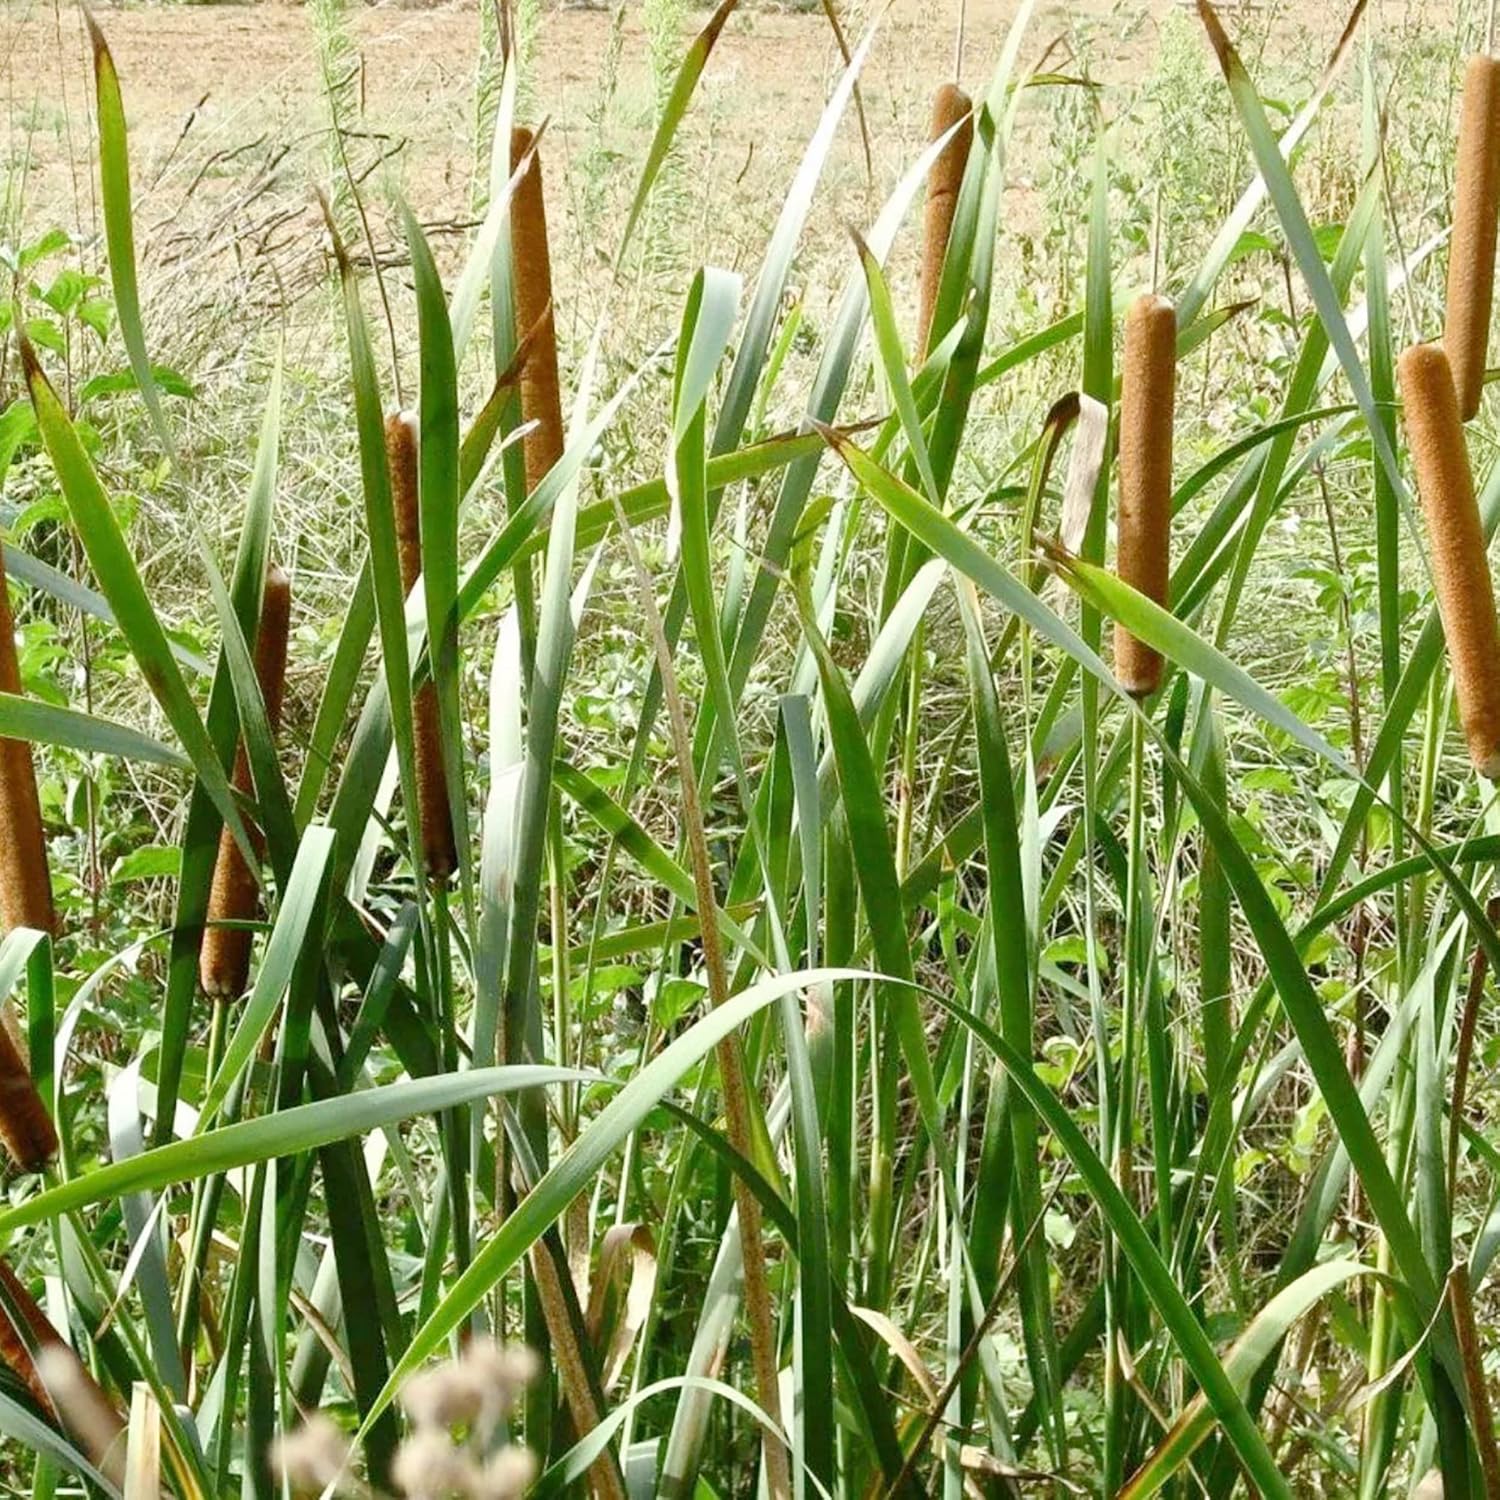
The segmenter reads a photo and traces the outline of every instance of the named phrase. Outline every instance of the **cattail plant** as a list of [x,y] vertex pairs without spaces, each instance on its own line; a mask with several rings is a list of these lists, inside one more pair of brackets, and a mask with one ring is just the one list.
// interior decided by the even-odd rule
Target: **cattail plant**
[[[1151,292],[1134,301],[1125,319],[1119,438],[1119,503],[1116,568],[1120,579],[1156,603],[1166,605],[1169,581],[1173,419],[1175,402],[1176,316],[1172,302]],[[1162,665],[1161,656],[1117,622],[1114,637],[1115,674],[1127,691],[1137,697],[1148,696],[1160,685]]]
[[934,93],[929,140],[937,140],[955,126],[959,126],[933,164],[929,174],[924,209],[917,348],[922,356],[928,354],[932,319],[941,282],[942,270],[958,198],[973,140],[972,101],[958,85],[946,82]]
[[1500,195],[1500,60],[1483,54],[1472,57],[1465,70],[1456,163],[1452,233],[1448,269],[1444,346],[1450,365],[1461,419],[1468,422],[1479,409],[1486,363],[1491,315]]
[[[531,425],[522,442],[527,490],[534,489],[563,454],[564,434],[549,247],[541,165],[534,132],[517,126],[510,139],[513,172],[530,152],[530,163],[516,187],[511,204],[511,234],[514,312],[518,332],[527,348],[519,379],[522,417]],[[547,1242],[534,1245],[530,1263],[540,1305],[552,1345],[551,1352],[576,1430],[585,1434],[597,1426],[601,1416],[600,1404],[569,1309],[563,1273]],[[592,1493],[606,1500],[624,1496],[623,1478],[612,1450],[606,1449],[591,1467],[587,1476]]]
[[[429,678],[416,693],[413,702],[415,753],[424,868],[432,881],[445,882],[456,869],[457,859],[443,758],[436,684]],[[409,595],[421,574],[421,553],[417,422],[414,413],[400,412],[386,417],[385,436],[402,587]]]
[[1473,766],[1482,777],[1500,777],[1500,640],[1485,545],[1465,443],[1456,388],[1446,352],[1434,343],[1409,347],[1400,358],[1398,370],[1406,427],[1428,532],[1432,573],[1461,717]]
[[534,149],[534,133],[518,126],[512,133],[511,156],[513,172],[530,150],[532,160],[514,192],[511,208],[511,235],[514,272],[514,306],[518,335],[528,340],[528,352],[519,378],[523,419],[534,424],[522,441],[527,489],[533,489],[562,455],[564,443],[555,321],[553,310],[549,247],[540,156]]
[[[20,739],[0,739],[0,824],[5,831],[0,843],[0,919],[7,931],[24,926],[51,933],[57,929],[45,840],[30,743]],[[3,555],[0,549],[0,691],[18,696],[22,689]]]
[[[248,979],[253,932],[245,924],[257,913],[259,894],[256,876],[227,827],[222,833],[208,904],[208,926],[200,952],[200,984],[205,994],[216,999],[234,999],[244,993]],[[279,727],[283,701],[291,600],[289,576],[274,563],[266,574],[255,652],[258,682],[272,732]],[[246,796],[253,791],[253,776],[243,741],[237,751],[234,773],[235,789]],[[258,855],[263,852],[263,839],[258,829],[250,828],[250,839]]]

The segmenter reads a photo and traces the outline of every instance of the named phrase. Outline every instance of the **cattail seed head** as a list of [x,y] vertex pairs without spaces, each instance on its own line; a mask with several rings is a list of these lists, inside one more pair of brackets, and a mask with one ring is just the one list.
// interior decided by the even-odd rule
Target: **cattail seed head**
[[[1159,605],[1167,604],[1169,579],[1173,428],[1176,361],[1176,312],[1171,301],[1150,292],[1135,300],[1125,318],[1119,433],[1119,508],[1117,530],[1117,572],[1120,579]],[[1145,697],[1161,684],[1162,657],[1117,622],[1114,637],[1114,668],[1119,681],[1132,696]]]
[[1500,642],[1490,575],[1454,383],[1445,351],[1433,343],[1408,348],[1400,358],[1398,369],[1405,423],[1428,533],[1432,572],[1461,717],[1473,766],[1483,777],[1500,777]]
[[6,1261],[0,1258],[0,1359],[26,1386],[43,1411],[55,1418],[56,1412],[51,1395],[36,1368],[35,1355],[49,1343],[58,1341],[58,1336],[40,1307]]
[[57,1151],[57,1139],[54,1124],[31,1077],[29,1065],[11,1025],[0,1025],[0,1138],[9,1154],[20,1166],[29,1171],[40,1171]]
[[[215,999],[236,999],[247,987],[253,934],[248,928],[216,925],[227,922],[247,922],[255,918],[260,900],[256,877],[228,828],[222,831],[208,905],[208,925],[200,951],[200,984],[205,994]],[[255,653],[258,681],[272,733],[279,727],[283,705],[291,604],[290,579],[280,567],[272,563],[265,577]],[[245,795],[253,793],[253,775],[243,742],[237,752],[233,779],[236,790]],[[252,826],[247,831],[258,855],[265,848],[260,831]]]
[[957,84],[945,83],[934,93],[929,141],[939,139],[961,120],[961,124],[936,158],[929,173],[924,209],[917,348],[922,356],[928,354],[932,319],[941,282],[943,265],[959,194],[973,140],[972,100]]
[[[414,744],[424,866],[430,879],[444,881],[454,872],[457,862],[443,758],[436,684],[429,679],[417,692],[413,701]],[[421,549],[417,420],[412,413],[393,413],[386,419],[385,434],[402,587],[409,595],[421,574]]]
[[[45,839],[30,743],[22,740],[0,739],[0,918],[7,932],[19,926],[53,933],[57,928]],[[20,695],[22,688],[3,555],[0,548],[0,691]]]
[[[6,933],[20,926],[53,933],[57,928],[44,830],[30,744],[24,740],[0,739],[0,920]],[[32,1081],[23,1034],[9,999],[0,1004],[0,1138],[11,1156],[26,1170],[40,1170],[57,1150],[54,1125]],[[0,691],[20,695],[22,688],[3,552],[0,547]]]
[[[536,425],[522,440],[527,489],[532,491],[564,452],[564,436],[549,247],[540,154],[534,152],[529,166],[515,190],[511,205],[511,234],[514,283],[514,311],[518,337],[531,339],[520,377],[520,396],[523,419]],[[533,132],[519,127],[512,132],[511,157],[513,172],[534,143]]]
[[1462,421],[1470,420],[1479,410],[1487,355],[1494,281],[1498,215],[1500,211],[1500,61],[1485,54],[1471,57],[1465,71],[1457,147],[1452,234],[1448,270],[1444,340]]
[[[7,1261],[0,1259],[0,1358],[23,1381],[44,1412],[59,1419],[83,1452],[102,1469],[125,1426],[117,1411],[60,1335]],[[118,1466],[110,1463],[106,1472]]]

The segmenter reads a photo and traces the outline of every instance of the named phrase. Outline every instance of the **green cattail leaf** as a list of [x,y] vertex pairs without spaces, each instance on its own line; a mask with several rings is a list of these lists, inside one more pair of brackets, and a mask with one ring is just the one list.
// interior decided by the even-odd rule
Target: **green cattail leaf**
[[283,1110],[250,1120],[220,1127],[145,1152],[121,1162],[103,1165],[0,1212],[0,1234],[48,1221],[129,1192],[153,1191],[261,1162],[300,1155],[333,1141],[355,1137],[413,1118],[428,1116],[494,1095],[588,1079],[578,1070],[526,1066],[466,1070],[381,1086]]
[[147,348],[139,300],[126,123],[118,76],[106,39],[90,13],[85,9],[94,61],[101,194],[110,277],[120,328],[136,383],[163,448],[175,463],[176,453]]
[[179,751],[135,729],[77,710],[65,708],[29,696],[0,693],[0,736],[71,748],[83,752],[142,761],[178,769],[190,769],[191,762]]
[[21,344],[28,386],[42,436],[88,559],[144,678],[176,734],[203,787],[249,860],[254,858],[222,761],[186,686],[108,498],[68,416],[44,374],[29,342]]
[[622,265],[644,208],[714,47],[738,0],[722,0],[685,54],[671,91],[663,105],[615,257],[616,271]]
[[[429,1319],[417,1330],[380,1398],[365,1419],[360,1434],[393,1401],[404,1378],[428,1359],[490,1291],[521,1259],[589,1183],[600,1166],[635,1131],[661,1098],[723,1039],[784,994],[818,985],[878,977],[860,969],[802,970],[761,980],[700,1019],[637,1071],[517,1205],[497,1231],[488,1238]],[[553,1069],[472,1070],[461,1077],[474,1080],[488,1073],[534,1073],[558,1075]],[[9,1225],[6,1216],[0,1213],[0,1233]]]
[[307,941],[322,944],[322,933],[313,920],[322,900],[333,847],[332,831],[323,827],[312,827],[303,834],[250,995],[238,1013],[238,1019],[219,1066],[208,1083],[200,1108],[198,1134],[202,1135],[245,1068],[249,1066],[291,982],[297,961]]
[[1263,1495],[1292,1500],[1293,1493],[1197,1318],[1180,1291],[1146,1227],[1114,1181],[1112,1175],[1065,1108],[1034,1071],[1029,1061],[986,1023],[953,1000],[938,996],[935,1002],[974,1033],[994,1055],[1066,1153],[1139,1280],[1142,1291],[1152,1302],[1239,1456],[1249,1476]]

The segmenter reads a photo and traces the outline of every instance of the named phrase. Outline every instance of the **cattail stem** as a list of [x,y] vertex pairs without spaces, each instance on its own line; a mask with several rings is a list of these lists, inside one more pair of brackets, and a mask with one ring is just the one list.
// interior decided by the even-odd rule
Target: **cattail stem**
[[[1119,435],[1119,503],[1116,568],[1120,579],[1160,606],[1167,604],[1169,577],[1173,426],[1176,364],[1176,315],[1172,302],[1151,292],[1134,301],[1125,320]],[[1162,661],[1160,655],[1117,622],[1114,637],[1115,674],[1127,691],[1138,698],[1150,695],[1161,683]]]
[[[443,759],[437,686],[430,678],[418,690],[413,701],[413,720],[423,863],[428,877],[437,882],[448,880],[458,865]],[[421,574],[421,551],[417,422],[413,413],[392,413],[386,420],[385,433],[402,587],[409,595]]]
[[[200,984],[205,994],[219,1000],[235,999],[244,994],[248,981],[253,932],[247,927],[221,924],[252,922],[259,908],[259,883],[232,834],[226,828],[221,835],[208,906],[208,923],[200,953]],[[291,601],[288,575],[274,563],[265,576],[255,653],[257,678],[271,731],[278,730],[283,706]],[[236,790],[246,797],[253,792],[253,775],[243,740],[237,750],[233,779]],[[252,826],[248,831],[257,856],[263,853],[264,841],[260,831]]]
[[1470,58],[1465,73],[1457,148],[1452,235],[1448,268],[1444,346],[1449,360],[1461,419],[1468,422],[1479,410],[1486,367],[1494,283],[1498,215],[1500,211],[1500,61],[1485,54]]
[[519,376],[522,417],[535,425],[522,440],[527,489],[533,490],[564,452],[564,433],[547,227],[540,155],[533,150],[534,134],[519,126],[512,132],[511,155],[513,172],[530,150],[531,162],[515,189],[511,206],[511,230],[514,310],[518,336],[527,341],[527,355]]
[[[57,926],[46,844],[31,748],[27,740],[0,738],[0,915],[6,933],[20,926],[54,934]],[[39,1170],[56,1152],[57,1139],[51,1118],[32,1081],[23,1038],[12,1007],[7,1000],[0,1010],[0,1137],[12,1157],[27,1170]],[[0,691],[20,695],[22,688],[3,552],[0,547]]]
[[933,101],[929,141],[936,140],[962,121],[933,164],[929,174],[924,209],[917,348],[924,358],[929,351],[932,320],[940,287],[942,272],[959,194],[973,140],[972,100],[957,84],[945,83],[937,89]]
[[1432,573],[1461,717],[1473,766],[1479,774],[1492,779],[1500,775],[1500,640],[1485,545],[1463,433],[1456,390],[1445,351],[1434,343],[1410,347],[1401,357],[1398,370],[1406,426],[1429,537]]
[[[548,1334],[553,1359],[576,1432],[582,1437],[599,1425],[602,1414],[600,1402],[585,1359],[581,1325],[575,1320],[572,1287],[564,1284],[567,1277],[564,1253],[555,1231],[533,1245],[529,1259]],[[613,1444],[597,1457],[587,1474],[590,1492],[600,1500],[624,1500],[626,1489]]]

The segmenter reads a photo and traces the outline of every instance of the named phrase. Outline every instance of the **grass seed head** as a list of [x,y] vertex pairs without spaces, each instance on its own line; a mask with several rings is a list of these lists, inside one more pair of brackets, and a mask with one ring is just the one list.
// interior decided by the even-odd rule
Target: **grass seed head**
[[1453,220],[1448,270],[1444,345],[1451,367],[1461,419],[1470,420],[1479,409],[1486,364],[1493,295],[1498,215],[1500,211],[1500,61],[1485,54],[1470,58],[1464,77],[1455,177]]
[[[216,924],[253,921],[260,906],[257,879],[228,828],[222,831],[208,904],[208,925],[200,952],[200,985],[206,995],[218,999],[236,999],[246,991],[253,935],[250,929]],[[272,732],[279,728],[284,697],[291,601],[290,579],[274,562],[265,577],[255,656],[258,683]],[[234,784],[237,791],[248,796],[253,792],[253,775],[243,742],[235,755]],[[263,839],[258,829],[247,829],[257,853],[263,852]]]
[[[1151,292],[1135,300],[1125,318],[1119,434],[1119,509],[1117,529],[1117,572],[1119,577],[1153,602],[1165,606],[1168,598],[1176,357],[1176,314],[1172,302]],[[1148,696],[1161,684],[1161,656],[1117,622],[1114,637],[1115,674],[1133,696]]]
[[[528,491],[534,489],[563,453],[564,437],[548,236],[540,154],[534,151],[528,168],[516,188],[511,205],[511,232],[514,285],[514,308],[517,336],[530,342],[520,377],[522,417],[535,425],[522,441]],[[534,133],[518,126],[512,133],[511,151],[512,171],[534,145]]]
[[[24,740],[0,739],[0,896],[0,918],[7,932],[19,926],[52,933],[57,929],[46,843],[30,744]],[[22,689],[3,553],[0,548],[0,691],[19,696]]]
[[959,121],[963,122],[940,153],[929,172],[924,212],[918,332],[918,350],[924,356],[928,351],[931,323],[941,281],[943,265],[960,189],[973,140],[972,101],[957,84],[945,83],[934,94],[929,141],[941,137]]
[[1460,713],[1474,769],[1487,778],[1500,777],[1500,646],[1492,587],[1456,391],[1447,356],[1439,345],[1425,344],[1406,349],[1398,364],[1405,422],[1428,534],[1432,571]]
[[346,1469],[349,1458],[349,1444],[342,1431],[331,1418],[320,1412],[314,1412],[296,1429],[278,1436],[273,1445],[271,1456],[272,1473],[285,1481],[294,1496],[319,1496],[331,1487],[334,1494],[346,1491]]
[[[424,865],[429,878],[444,881],[456,870],[457,859],[443,758],[436,684],[429,679],[417,692],[413,701],[415,753]],[[392,413],[386,420],[385,433],[402,587],[409,595],[421,574],[421,549],[417,418],[413,413]]]

